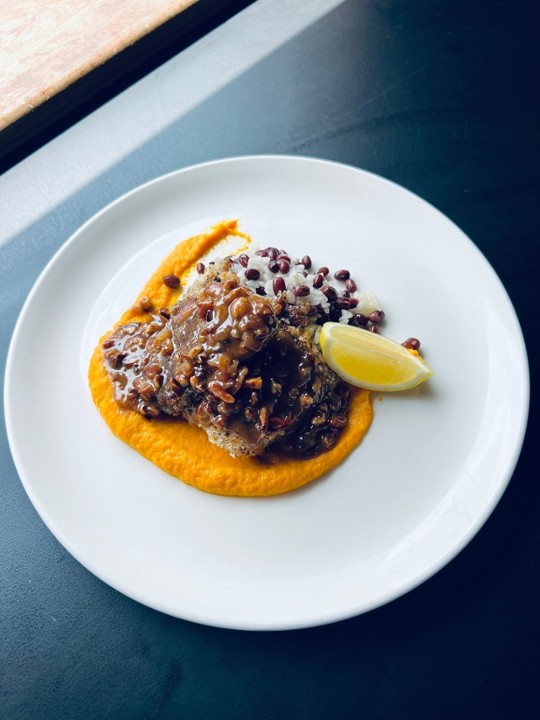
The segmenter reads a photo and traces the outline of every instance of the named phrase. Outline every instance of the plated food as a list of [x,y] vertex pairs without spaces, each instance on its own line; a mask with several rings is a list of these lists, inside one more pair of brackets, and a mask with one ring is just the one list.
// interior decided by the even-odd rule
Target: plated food
[[[528,391],[527,363],[521,332],[506,292],[481,254],[454,224],[424,201],[396,185],[357,169],[308,158],[234,158],[180,171],[151,182],[115,202],[80,229],[51,262],[30,295],[14,334],[6,369],[6,425],[15,463],[30,500],[55,536],[87,569],[127,596],[173,616],[222,627],[273,630],[313,626],[363,613],[398,597],[432,575],[460,551],[488,518],[512,475],[526,427]],[[150,317],[132,310],[152,271],[180,240],[203,231],[230,212],[263,248],[274,244],[337,269],[348,268],[359,285],[369,284],[379,293],[387,314],[378,335],[336,322],[340,328],[378,339],[419,334],[438,379],[398,397],[372,393],[374,418],[367,435],[342,463],[304,489],[264,500],[210,496],[179,482],[113,436],[92,402],[87,380],[89,362],[99,340],[130,310],[126,322]],[[233,458],[207,441],[207,467],[212,473],[216,459],[266,468],[260,460]],[[181,424],[206,438],[204,432],[172,417],[154,437],[156,456],[169,441],[162,434]],[[141,419],[142,427],[125,418],[127,432],[157,426],[136,413],[119,413]],[[156,309],[173,292],[156,276]],[[471,325],[458,320],[473,308],[480,321]],[[39,351],[39,375],[48,382],[28,383],[35,374],[36,347]],[[227,252],[241,253],[243,238],[238,235]],[[51,307],[63,308],[61,322],[51,321]],[[112,387],[105,370],[104,391],[110,399]],[[190,278],[179,275],[185,291]],[[341,449],[348,425],[336,446]]]
[[[245,495],[270,495],[290,491],[312,480],[339,463],[363,438],[372,420],[372,407],[367,389],[353,387],[354,378],[342,379],[335,351],[325,357],[324,349],[334,347],[328,339],[320,345],[320,332],[323,327],[361,328],[373,340],[385,315],[374,293],[359,288],[348,269],[331,269],[313,262],[307,254],[298,259],[279,247],[255,249],[235,221],[227,221],[178,245],[154,273],[136,300],[96,348],[90,366],[90,385],[93,398],[112,431],[159,467],[202,490],[222,494]],[[236,234],[247,244],[242,252],[202,262],[204,254],[225,239]],[[411,339],[404,344],[417,354],[418,341]],[[398,346],[402,354],[411,357],[408,349]]]

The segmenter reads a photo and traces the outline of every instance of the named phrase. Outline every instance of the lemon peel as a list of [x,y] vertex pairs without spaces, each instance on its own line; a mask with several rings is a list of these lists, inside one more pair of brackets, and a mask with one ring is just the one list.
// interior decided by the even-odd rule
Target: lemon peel
[[417,352],[411,351],[398,343],[383,336],[355,327],[335,322],[327,322],[322,327],[320,334],[320,344],[323,356],[328,365],[344,380],[352,385],[370,390],[384,392],[394,392],[410,389],[422,383],[432,375],[432,370]]

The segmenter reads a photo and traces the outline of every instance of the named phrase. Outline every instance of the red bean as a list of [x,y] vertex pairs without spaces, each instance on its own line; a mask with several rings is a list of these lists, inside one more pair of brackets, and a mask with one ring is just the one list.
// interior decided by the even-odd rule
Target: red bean
[[385,316],[384,312],[381,310],[376,310],[371,313],[368,317],[369,321],[375,324],[381,323]]
[[198,262],[196,267],[198,275],[199,274],[203,274],[205,271],[205,266],[202,262]]
[[277,273],[279,270],[279,263],[274,260],[273,260],[269,262],[269,270],[274,273]]
[[349,323],[357,327],[366,327],[368,323],[368,318],[364,315],[360,313],[357,313],[353,315],[354,316],[350,319]]
[[273,285],[272,283],[273,290],[276,295],[286,290],[286,285],[284,280],[282,277],[278,277],[273,280]]
[[321,274],[324,276],[328,275],[329,271],[329,268],[325,266],[323,266],[317,270],[317,274]]
[[304,255],[301,261],[304,266],[306,270],[311,268],[311,264],[312,264],[311,258],[307,255]]
[[335,279],[342,281],[348,280],[350,277],[350,273],[347,269],[343,269],[336,271],[334,274]]
[[374,324],[369,327],[369,330],[374,333],[377,334],[380,332],[379,329],[378,325]]
[[332,301],[336,299],[337,297],[337,292],[332,286],[326,285],[322,287],[321,291],[327,298],[328,299]]
[[167,274],[167,275],[163,277],[163,283],[168,287],[172,289],[177,289],[180,285],[180,281],[179,277],[173,274]]
[[279,268],[281,272],[285,274],[289,272],[290,266],[289,260],[287,259],[281,259],[279,264]]
[[321,288],[324,283],[324,276],[322,273],[318,273],[314,276],[313,283],[313,287],[318,289]]
[[420,342],[421,341],[416,338],[410,338],[401,344],[404,346],[404,347],[418,351],[420,347]]
[[295,287],[293,292],[296,297],[304,297],[310,294],[310,288],[306,285],[301,284]]
[[357,290],[357,286],[353,279],[347,279],[345,282],[345,287],[348,292],[354,292]]
[[260,271],[254,268],[249,268],[245,270],[245,275],[248,280],[256,280],[260,278]]
[[279,253],[278,249],[274,247],[267,247],[266,250],[267,254],[270,259],[274,260],[278,257]]
[[238,256],[238,261],[243,267],[247,267],[249,259],[248,255],[244,253]]

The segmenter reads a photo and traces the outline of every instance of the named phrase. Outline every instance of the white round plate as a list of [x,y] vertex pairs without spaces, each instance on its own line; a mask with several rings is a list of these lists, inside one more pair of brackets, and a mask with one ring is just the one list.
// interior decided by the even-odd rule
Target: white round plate
[[[529,377],[523,339],[512,305],[492,268],[468,238],[442,214],[412,193],[375,175],[336,163],[297,157],[263,156],[228,159],[192,167],[160,178],[125,195],[87,222],[59,251],[38,280],[23,309],[10,348],[6,377],[6,418],[11,449],[26,492],[52,533],[87,569],[124,594],[171,615],[206,624],[239,629],[284,629],[317,625],[353,616],[392,600],[425,580],[457,554],[480,528],[497,503],[513,472],[522,444],[528,412]],[[100,335],[114,323],[167,252],[179,241],[225,218],[236,218],[259,246],[278,245],[301,257],[308,252],[317,264],[349,268],[364,287],[375,290],[388,316],[384,334],[399,341],[416,335],[435,376],[414,391],[374,399],[375,421],[363,442],[339,468],[297,492],[264,500],[213,496],[196,490],[162,472],[112,435],[92,403],[86,379],[89,357]]]

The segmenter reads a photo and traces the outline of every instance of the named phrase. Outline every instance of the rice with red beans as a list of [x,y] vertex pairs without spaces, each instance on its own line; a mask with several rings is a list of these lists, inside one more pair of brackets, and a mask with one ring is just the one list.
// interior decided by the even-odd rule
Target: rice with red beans
[[[232,263],[231,270],[237,274],[239,281],[259,294],[280,300],[293,315],[295,306],[307,313],[310,317],[313,324],[320,325],[328,320],[352,325],[376,332],[385,316],[377,296],[372,292],[360,287],[347,269],[338,268],[334,270],[327,267],[314,264],[309,256],[297,258],[283,250],[272,247],[264,249],[253,249],[231,257]],[[202,263],[199,272],[205,272]]]

